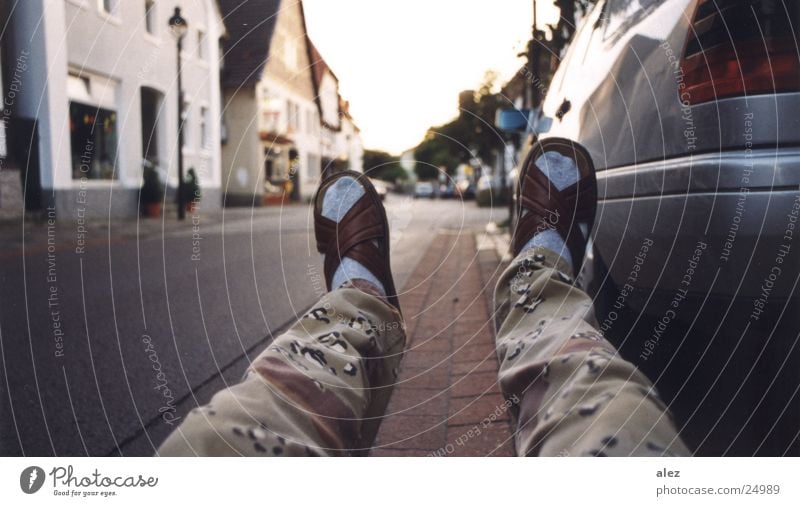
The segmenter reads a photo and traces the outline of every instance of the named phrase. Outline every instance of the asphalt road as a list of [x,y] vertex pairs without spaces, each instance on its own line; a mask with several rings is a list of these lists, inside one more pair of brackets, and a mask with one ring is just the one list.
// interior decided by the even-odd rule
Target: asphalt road
[[[320,259],[314,248],[310,206],[288,206],[283,208],[235,209],[178,224],[172,220],[127,221],[111,223],[93,222],[83,231],[72,221],[6,226],[0,230],[0,377],[0,455],[68,455],[149,454],[176,422],[170,420],[240,374],[248,358],[265,346],[270,336],[302,314],[325,289]],[[393,235],[393,267],[398,287],[402,287],[427,248],[432,230],[482,228],[487,222],[505,219],[505,210],[477,209],[472,201],[419,201],[391,194],[386,202]]]

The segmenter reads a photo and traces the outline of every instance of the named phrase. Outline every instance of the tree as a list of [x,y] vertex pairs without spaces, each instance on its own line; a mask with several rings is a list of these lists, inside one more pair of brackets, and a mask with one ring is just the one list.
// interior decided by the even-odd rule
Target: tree
[[490,70],[486,72],[483,82],[475,94],[475,110],[469,119],[472,126],[470,140],[471,146],[482,161],[489,161],[495,152],[503,149],[506,138],[505,134],[496,129],[494,123],[497,110],[504,106],[502,97],[494,91],[496,81],[498,76],[496,72]]
[[591,6],[595,4],[598,0],[554,0],[554,4],[560,11],[559,21],[554,25],[548,25],[551,31],[551,39],[550,43],[557,55],[570,43],[576,30],[576,15],[578,12],[582,16],[586,14]]
[[497,109],[503,106],[502,98],[494,92],[497,75],[494,71],[487,71],[482,84],[477,90],[462,91],[459,95],[459,115],[453,120],[443,125],[429,129],[424,140],[415,149],[414,155],[416,160],[415,172],[420,179],[435,179],[438,175],[438,168],[443,166],[448,173],[453,173],[459,164],[468,163],[476,156],[484,161],[490,160],[494,152],[503,148],[505,135],[495,128],[494,120]]
[[374,178],[394,183],[400,180],[404,180],[408,178],[408,174],[400,165],[399,158],[384,151],[376,150],[365,150],[363,157],[363,164],[365,172],[368,176]]
[[417,177],[421,180],[427,180],[436,179],[439,174],[439,168],[443,166],[448,173],[455,169],[455,165],[450,141],[442,136],[439,131],[440,128],[430,128],[424,140],[415,148],[414,157],[416,161],[414,170]]

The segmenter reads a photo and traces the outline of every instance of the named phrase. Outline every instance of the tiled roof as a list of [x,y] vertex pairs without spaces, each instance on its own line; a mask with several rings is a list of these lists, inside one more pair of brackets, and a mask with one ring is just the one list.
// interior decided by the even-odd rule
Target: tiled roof
[[222,75],[222,84],[226,87],[236,87],[252,85],[259,81],[268,57],[272,38],[282,0],[219,0],[228,36],[224,41],[224,69]]
[[307,38],[307,43],[309,47],[309,51],[314,81],[317,90],[318,90],[325,72],[329,72],[336,81],[338,81],[338,79],[322,57],[318,50],[311,40]]
[[[321,91],[321,83],[326,72],[330,74],[336,82],[338,98],[341,102],[341,98],[338,94],[338,78],[325,61],[310,38],[306,37],[306,40],[312,73],[313,82],[315,93],[315,100],[320,114],[321,122],[326,128],[335,131],[340,131],[341,127],[341,123],[335,125],[331,125],[325,121],[323,109],[320,95]],[[341,105],[339,102],[339,114],[341,114]]]

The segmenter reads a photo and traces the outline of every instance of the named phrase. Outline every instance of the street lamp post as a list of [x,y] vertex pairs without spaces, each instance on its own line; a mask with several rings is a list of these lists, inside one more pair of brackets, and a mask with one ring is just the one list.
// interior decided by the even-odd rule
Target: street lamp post
[[530,88],[531,98],[530,108],[534,108],[539,106],[540,100],[539,87],[540,83],[539,68],[539,39],[537,19],[537,1],[533,0],[533,15],[532,36],[529,49],[529,64],[532,76]]
[[187,22],[181,15],[181,11],[180,7],[175,7],[174,15],[168,20],[169,28],[176,40],[177,46],[177,87],[178,137],[177,157],[178,165],[178,188],[177,186],[178,220],[185,220],[184,184],[183,163],[183,102],[182,79],[182,64],[181,60],[182,42],[188,30],[188,26]]

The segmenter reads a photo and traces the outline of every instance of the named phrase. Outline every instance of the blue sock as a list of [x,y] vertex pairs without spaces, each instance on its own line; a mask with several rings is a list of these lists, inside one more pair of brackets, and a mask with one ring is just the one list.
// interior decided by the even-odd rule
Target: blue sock
[[[364,187],[353,178],[346,176],[340,178],[327,189],[323,198],[322,211],[323,216],[336,222],[340,222],[350,209],[365,193]],[[360,279],[368,282],[386,296],[384,285],[368,269],[358,262],[348,257],[344,257],[334,274],[331,285],[334,290],[353,279]]]
[[[548,178],[556,189],[560,191],[578,181],[579,173],[577,166],[572,159],[553,151],[546,152],[534,162],[535,164]],[[571,255],[563,239],[558,231],[551,229],[547,229],[534,235],[523,247],[520,253],[521,256],[525,251],[535,247],[542,247],[553,251],[574,268]],[[588,229],[587,224],[578,224],[585,237]]]

